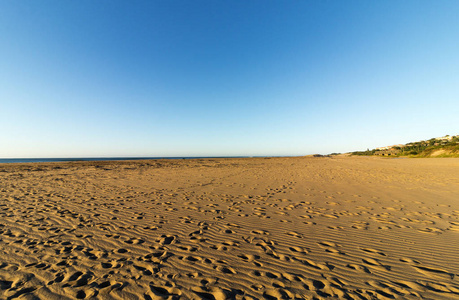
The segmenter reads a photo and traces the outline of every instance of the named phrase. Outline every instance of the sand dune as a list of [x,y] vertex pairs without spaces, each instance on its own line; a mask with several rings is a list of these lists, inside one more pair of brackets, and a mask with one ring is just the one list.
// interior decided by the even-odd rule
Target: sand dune
[[331,158],[282,158],[218,159],[14,164],[0,164],[0,299],[263,299],[324,299],[332,297],[344,299],[459,299],[459,159],[395,159],[335,157]]

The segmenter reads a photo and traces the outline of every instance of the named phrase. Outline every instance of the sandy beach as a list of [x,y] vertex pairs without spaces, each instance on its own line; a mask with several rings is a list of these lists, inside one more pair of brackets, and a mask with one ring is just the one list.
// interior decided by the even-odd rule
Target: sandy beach
[[260,158],[48,163],[0,164],[0,299],[328,299],[459,299],[459,159],[390,159],[366,157],[298,157],[294,158]]

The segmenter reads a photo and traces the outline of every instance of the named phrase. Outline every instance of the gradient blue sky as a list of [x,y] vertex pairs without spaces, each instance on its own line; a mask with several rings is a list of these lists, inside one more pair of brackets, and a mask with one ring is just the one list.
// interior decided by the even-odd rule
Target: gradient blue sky
[[353,151],[459,133],[459,1],[124,1],[5,1],[0,1],[0,158],[20,157],[179,156],[264,155],[295,155]]

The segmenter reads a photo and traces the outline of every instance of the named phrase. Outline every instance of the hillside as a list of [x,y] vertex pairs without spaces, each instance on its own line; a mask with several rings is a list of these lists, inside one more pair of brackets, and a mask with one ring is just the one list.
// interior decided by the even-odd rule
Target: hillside
[[453,136],[445,135],[447,136],[415,142],[411,142],[404,145],[397,145],[382,147],[371,150],[361,151],[357,151],[350,153],[351,155],[368,156],[383,156],[406,157],[459,157],[459,135]]

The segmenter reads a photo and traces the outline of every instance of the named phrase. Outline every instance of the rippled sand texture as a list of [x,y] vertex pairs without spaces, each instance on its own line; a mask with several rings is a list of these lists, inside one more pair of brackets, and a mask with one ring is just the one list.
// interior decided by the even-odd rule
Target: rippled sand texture
[[393,159],[336,157],[332,158],[286,158],[218,159],[118,162],[45,163],[40,164],[0,165],[0,299],[76,299],[324,299],[332,296],[341,299],[459,299],[459,159]]

